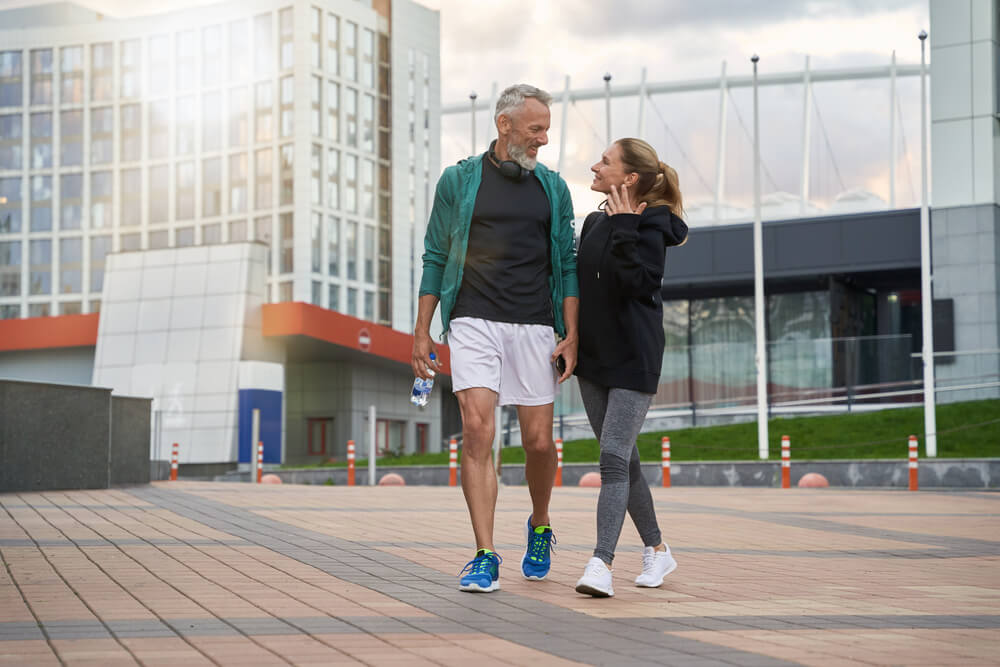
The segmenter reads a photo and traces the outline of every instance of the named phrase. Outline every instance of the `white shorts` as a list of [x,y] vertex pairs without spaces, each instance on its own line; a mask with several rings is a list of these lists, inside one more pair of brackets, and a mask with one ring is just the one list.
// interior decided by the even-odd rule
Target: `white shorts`
[[536,406],[554,403],[557,378],[551,359],[555,346],[554,329],[549,325],[504,323],[468,317],[451,319],[448,340],[451,358],[451,373],[454,392],[478,387],[491,389],[499,395],[499,405]]

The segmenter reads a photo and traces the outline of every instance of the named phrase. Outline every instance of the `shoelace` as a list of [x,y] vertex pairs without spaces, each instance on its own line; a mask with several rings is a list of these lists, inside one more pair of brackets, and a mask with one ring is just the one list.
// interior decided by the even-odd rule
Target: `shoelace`
[[494,556],[498,565],[503,562],[502,558],[496,552],[488,554],[484,553],[477,556],[466,564],[461,571],[460,575],[468,571],[472,575],[482,574],[492,574],[490,570]]
[[549,531],[539,534],[532,531],[529,538],[529,559],[541,562],[544,558],[550,549],[554,553],[555,549],[554,547],[557,543],[553,532]]
[[589,563],[585,568],[585,576],[590,576],[597,577],[602,576],[606,569],[606,565],[602,563]]
[[642,556],[643,565],[642,567],[642,571],[644,574],[652,571],[654,565],[655,559],[655,551],[651,554],[645,553]]

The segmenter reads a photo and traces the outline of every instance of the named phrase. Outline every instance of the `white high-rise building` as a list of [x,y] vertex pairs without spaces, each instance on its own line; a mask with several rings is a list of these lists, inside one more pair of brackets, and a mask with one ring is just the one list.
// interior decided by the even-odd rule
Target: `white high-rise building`
[[66,2],[0,12],[0,319],[98,312],[107,253],[257,240],[268,244],[268,288],[270,301],[303,301],[402,330],[411,330],[427,199],[439,172],[439,15],[408,0],[242,0],[164,14],[117,20]]

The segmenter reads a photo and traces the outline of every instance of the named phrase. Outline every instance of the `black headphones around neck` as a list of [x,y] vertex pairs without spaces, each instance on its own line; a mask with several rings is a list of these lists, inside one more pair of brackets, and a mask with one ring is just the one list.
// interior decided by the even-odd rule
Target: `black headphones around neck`
[[496,164],[498,169],[502,176],[515,182],[520,182],[533,173],[531,170],[526,169],[516,162],[512,160],[507,160],[501,161],[495,153],[495,146],[498,141],[494,139],[489,146],[488,157]]

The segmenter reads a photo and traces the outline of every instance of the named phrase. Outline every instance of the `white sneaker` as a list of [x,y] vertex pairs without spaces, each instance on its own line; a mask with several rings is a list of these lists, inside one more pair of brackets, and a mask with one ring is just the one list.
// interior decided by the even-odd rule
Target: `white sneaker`
[[642,572],[635,580],[635,584],[640,587],[658,587],[662,585],[665,577],[676,569],[677,563],[671,554],[669,547],[664,551],[656,551],[654,547],[646,546],[643,551],[643,563]]
[[586,565],[584,574],[578,581],[575,588],[576,592],[597,597],[612,597],[614,593],[612,585],[612,572],[607,566],[604,561],[597,557],[592,557]]

